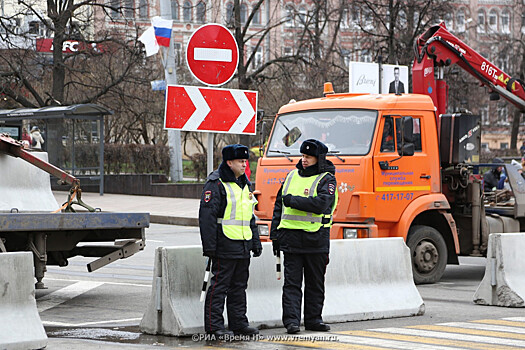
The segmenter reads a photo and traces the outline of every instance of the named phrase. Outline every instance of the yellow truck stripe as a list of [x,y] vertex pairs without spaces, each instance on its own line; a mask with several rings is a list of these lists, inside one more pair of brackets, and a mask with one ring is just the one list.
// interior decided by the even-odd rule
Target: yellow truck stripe
[[389,186],[385,187],[376,187],[375,190],[377,192],[396,192],[405,191],[403,192],[412,191],[430,191],[430,186]]

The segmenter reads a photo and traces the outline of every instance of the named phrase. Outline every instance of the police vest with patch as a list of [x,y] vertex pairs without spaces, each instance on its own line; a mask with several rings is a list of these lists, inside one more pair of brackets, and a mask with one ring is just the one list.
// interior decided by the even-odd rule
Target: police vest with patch
[[[332,206],[331,214],[317,214],[288,207],[283,204],[282,209],[281,221],[278,228],[295,229],[302,230],[308,232],[316,232],[322,227],[331,227],[332,221],[332,215],[335,209],[338,199],[338,194],[335,189],[335,197]],[[322,173],[316,176],[303,177],[298,174],[298,170],[296,169],[288,174],[283,186],[282,197],[288,194],[295,196],[308,197],[317,197],[317,186],[320,181],[328,172]]]
[[245,185],[243,189],[240,188],[236,182],[225,182],[221,181],[226,190],[226,206],[223,218],[219,218],[217,222],[222,225],[224,235],[233,240],[252,240],[252,233],[250,225],[254,207],[258,202],[250,191],[248,185]]

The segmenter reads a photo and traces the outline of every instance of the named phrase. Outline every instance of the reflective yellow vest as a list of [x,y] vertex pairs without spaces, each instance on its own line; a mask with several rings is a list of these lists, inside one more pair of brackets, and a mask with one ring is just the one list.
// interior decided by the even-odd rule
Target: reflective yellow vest
[[252,232],[250,226],[250,222],[253,215],[253,211],[254,207],[258,202],[250,191],[248,185],[245,185],[242,190],[236,182],[225,182],[221,181],[226,190],[226,199],[227,203],[224,214],[224,217],[217,220],[218,224],[222,224],[223,232],[225,236],[233,240],[252,240]]
[[[337,188],[335,192],[335,197],[330,214],[316,214],[288,207],[283,204],[282,209],[281,221],[278,228],[295,229],[302,230],[308,232],[316,232],[322,227],[331,227],[333,213],[337,204],[338,198]],[[283,185],[282,197],[290,194],[294,196],[309,197],[317,197],[317,186],[320,181],[328,172],[322,173],[316,176],[303,177],[298,174],[298,170],[296,169],[288,174]],[[323,224],[323,218],[329,220]]]

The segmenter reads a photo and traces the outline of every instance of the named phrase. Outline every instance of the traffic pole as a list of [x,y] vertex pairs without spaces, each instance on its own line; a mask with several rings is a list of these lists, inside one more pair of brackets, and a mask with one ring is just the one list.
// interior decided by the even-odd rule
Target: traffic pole
[[211,264],[211,258],[209,257],[208,256],[207,260],[204,278],[201,292],[200,301],[201,302],[203,302],[205,300],[207,285],[209,281],[210,276]]
[[281,278],[281,255],[280,251],[278,251],[276,257],[276,276],[277,280],[280,280]]

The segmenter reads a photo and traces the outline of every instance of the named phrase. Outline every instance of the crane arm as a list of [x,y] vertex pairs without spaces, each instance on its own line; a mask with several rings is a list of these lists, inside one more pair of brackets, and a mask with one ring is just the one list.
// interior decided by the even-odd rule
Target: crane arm
[[[414,45],[415,53],[415,58],[412,72],[413,92],[430,95],[438,111],[438,115],[446,112],[448,101],[448,86],[443,78],[443,67],[457,64],[463,69],[479,80],[482,85],[489,87],[491,91],[502,96],[517,107],[520,111],[525,112],[525,83],[519,79],[511,77],[460,40],[446,29],[445,24],[441,23],[430,28],[418,38]],[[433,70],[437,68],[437,81]]]

